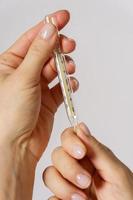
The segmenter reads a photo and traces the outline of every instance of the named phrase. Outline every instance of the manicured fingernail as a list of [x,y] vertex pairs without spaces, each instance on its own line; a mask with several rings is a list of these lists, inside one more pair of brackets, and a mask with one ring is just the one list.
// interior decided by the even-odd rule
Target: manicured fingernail
[[72,150],[73,156],[78,159],[80,159],[84,157],[86,152],[85,153],[84,149],[80,148],[82,147],[78,145],[73,145]]
[[54,26],[55,25],[49,24],[51,23],[46,23],[42,29],[39,34],[43,39],[47,40],[51,39],[54,34],[56,30]]
[[80,195],[81,194],[76,193],[72,195],[71,200],[85,200],[85,198]]
[[82,174],[78,174],[76,178],[77,183],[81,186],[82,189],[88,188],[90,186],[91,182],[91,178],[89,176]]
[[89,135],[91,135],[89,128],[82,122],[82,124],[81,122],[79,126],[83,132],[88,136]]

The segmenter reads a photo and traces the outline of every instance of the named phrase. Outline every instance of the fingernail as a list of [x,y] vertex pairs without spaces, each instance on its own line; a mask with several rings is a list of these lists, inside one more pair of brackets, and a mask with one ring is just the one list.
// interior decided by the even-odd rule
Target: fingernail
[[75,79],[73,79],[73,81],[75,85],[76,88],[79,88],[79,82]]
[[82,122],[82,124],[81,122],[79,126],[83,132],[88,136],[89,135],[91,135],[89,128]]
[[51,23],[46,23],[42,29],[39,34],[43,39],[48,40],[51,38],[53,37],[51,36],[53,36],[55,32],[55,28],[54,25],[50,24]]
[[84,157],[86,152],[85,153],[84,149],[80,148],[82,147],[78,145],[73,145],[72,152],[75,158],[80,159]]
[[80,195],[81,194],[76,193],[72,195],[71,200],[85,200],[85,198]]
[[75,66],[75,62],[73,60],[69,60],[69,64],[73,66]]
[[90,186],[91,182],[91,178],[89,176],[82,174],[78,174],[76,178],[77,183],[81,186],[82,189],[88,188]]

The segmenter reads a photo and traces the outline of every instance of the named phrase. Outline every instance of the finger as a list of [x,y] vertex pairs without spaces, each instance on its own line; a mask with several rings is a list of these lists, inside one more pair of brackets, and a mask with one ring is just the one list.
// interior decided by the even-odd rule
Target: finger
[[51,197],[47,200],[62,200],[54,196],[52,197]]
[[55,149],[52,154],[52,161],[55,168],[60,172],[63,177],[73,184],[82,189],[85,189],[89,187],[91,183],[91,175],[84,169],[81,166],[76,159],[72,158],[69,154],[66,153],[62,147],[59,147]]
[[[22,62],[24,57],[21,57],[14,53],[15,52],[9,51],[4,52],[2,55],[1,53],[0,60],[0,65],[8,66],[14,68],[14,69],[18,67]],[[74,40],[66,37],[67,36],[62,36],[61,42],[60,45],[61,43],[61,48],[63,53],[68,53],[72,52],[75,48],[76,44]],[[52,59],[54,58],[50,59],[50,61],[48,61],[47,66],[50,66],[51,64],[51,60],[54,60]],[[26,44],[28,45],[28,41]]]
[[[57,77],[57,71],[55,63],[54,58],[51,58],[51,59],[43,69],[42,72],[43,77],[44,77],[48,84],[52,81]],[[68,74],[73,74],[75,71],[75,64],[73,60],[68,56],[65,56],[66,60],[66,70]]]
[[[55,114],[58,108],[61,104],[63,101],[63,97],[60,85],[60,83],[56,84],[54,87],[49,90],[48,86],[47,85],[47,84],[43,78],[42,80],[42,86],[41,84],[42,92],[42,103],[43,107],[46,107],[52,115]],[[71,86],[74,92],[75,91],[79,88],[78,87],[79,83],[78,82],[74,77],[71,77],[70,82]],[[50,100],[50,105],[54,105],[50,107],[49,106],[49,102]],[[49,93],[49,95],[46,95],[44,94]],[[50,95],[53,98],[49,98]]]
[[[87,154],[90,160],[98,171],[101,176],[104,180],[108,180],[106,179],[112,180],[112,177],[114,177],[116,178],[118,174],[118,170],[120,172],[122,168],[123,168],[123,165],[116,157],[112,152],[111,150],[106,147],[94,138],[87,127],[84,123],[82,123],[78,126],[76,131],[79,138],[83,141],[87,148]],[[112,175],[113,173],[113,176]]]
[[86,147],[75,133],[73,129],[74,128],[69,128],[67,129],[62,133],[61,138],[61,142],[62,146],[67,153],[74,158],[79,159],[81,159],[86,155],[87,151]]
[[28,52],[23,61],[19,67],[16,71],[19,73],[20,77],[23,77],[23,80],[38,82],[40,81],[40,76],[42,69],[44,65],[48,60],[56,44],[57,34],[57,30],[55,26],[51,24],[45,24],[43,28],[36,38],[35,39],[30,47]]
[[0,57],[0,64],[2,67],[3,65],[5,70],[5,67],[11,68],[13,68],[13,70],[19,66],[23,60],[23,58],[19,57],[11,52],[7,52],[9,51],[2,53]]
[[91,173],[91,177],[93,177],[95,173],[96,170],[91,162],[88,158],[86,154],[86,156],[78,162],[80,163],[80,164],[85,170],[89,172],[90,175]]
[[76,43],[73,39],[69,38],[64,35],[63,36],[61,33],[60,38],[61,49],[63,53],[72,53],[70,52],[74,51],[75,47],[76,47]]
[[[57,108],[61,105],[63,101],[63,97],[60,85],[60,83],[59,83],[52,88],[51,89],[51,93],[54,100],[56,104]],[[73,91],[75,92],[78,88],[79,87],[79,83],[78,80],[73,77],[70,78],[70,83]]]
[[[13,54],[15,55],[13,56],[19,57],[23,59],[25,56],[31,44],[37,35],[43,27],[44,25],[44,20],[43,20],[35,26],[33,27],[21,36],[7,51],[12,53]],[[59,10],[61,11],[58,11],[50,15],[56,18],[57,26],[59,30],[63,28],[68,22],[70,18],[70,15],[68,11],[64,10]]]
[[77,199],[83,200],[87,199],[87,198],[83,191],[80,190],[74,186],[62,177],[60,173],[53,167],[51,166],[52,167],[48,167],[43,174],[43,179],[45,184],[55,195],[57,197],[60,199],[64,199],[62,200],[69,199],[76,199],[77,196]]

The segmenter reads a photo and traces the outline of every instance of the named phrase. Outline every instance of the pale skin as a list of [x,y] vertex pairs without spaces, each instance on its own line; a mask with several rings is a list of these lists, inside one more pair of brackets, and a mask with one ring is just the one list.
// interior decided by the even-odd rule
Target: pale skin
[[[52,53],[55,47],[57,39],[57,29],[52,25],[45,24],[44,20],[24,34],[6,51],[0,55],[0,200],[28,200],[32,199],[33,188],[35,172],[36,167],[39,160],[46,148],[52,131],[54,120],[54,116],[63,100],[59,83],[50,89],[49,84],[56,78],[57,74]],[[84,171],[90,178],[97,167],[97,161],[90,160],[88,144],[85,139],[82,133],[77,130],[77,135],[73,133],[72,129],[68,129],[62,136],[62,147],[56,150],[52,157],[54,166],[48,170],[45,171],[44,176],[45,182],[55,194],[54,199],[71,199],[71,195],[77,191],[87,199],[90,194],[86,193],[75,183],[74,178],[70,180],[69,170],[61,171],[63,167],[57,168],[61,163],[59,163],[58,155],[62,157],[62,163],[67,162],[71,165],[72,162],[73,164],[72,172],[76,173],[77,167],[77,159],[70,151],[69,147],[74,145],[73,144],[72,136],[84,150],[83,157],[87,154],[87,158],[82,168],[82,159],[80,160],[82,169],[86,168],[89,169]],[[108,173],[108,165],[105,164],[106,162],[119,164],[119,169],[125,169],[119,171],[118,175],[124,184],[119,187],[119,192],[121,196],[128,195],[123,198],[130,200],[132,196],[131,190],[133,186],[132,174],[128,168],[115,158],[115,162],[111,162],[113,156],[111,153],[104,156],[103,151],[99,151],[97,144],[95,153],[99,152],[96,157],[100,163],[105,159],[104,173],[105,177],[100,178],[108,178],[105,173]],[[58,29],[62,29],[67,23],[70,17],[68,11],[59,11],[52,14],[56,21]],[[75,48],[75,44],[74,40],[62,35],[60,39],[62,50],[65,54],[71,53]],[[73,74],[75,71],[75,66],[70,57],[67,57],[67,70],[69,74]],[[78,90],[78,81],[74,78],[71,79],[71,84],[74,91]],[[51,186],[51,180],[50,176],[55,176],[55,180],[60,184]],[[60,194],[59,187],[63,182],[64,186],[64,193]],[[109,188],[104,186],[102,189],[106,194],[110,195]],[[97,196],[97,200],[108,199],[110,198],[102,197]],[[113,171],[112,170],[112,176],[117,176]],[[60,177],[60,173],[63,175],[64,179]],[[68,196],[64,196],[68,190]],[[96,188],[93,193],[97,193]],[[115,185],[115,182],[110,182]],[[62,154],[64,151],[65,155]],[[113,194],[115,194],[114,189]]]
[[73,128],[66,129],[61,136],[61,141],[62,145],[54,150],[52,154],[52,161],[53,165],[48,167],[44,172],[43,177],[44,182],[50,189],[55,195],[48,200],[70,200],[68,199],[77,200],[133,200],[133,173],[114,155],[112,151],[102,144],[92,135],[87,127],[84,123],[80,123],[77,127],[75,133]]
[[[54,116],[63,99],[59,83],[50,89],[49,84],[56,78],[57,74],[55,65],[53,61],[53,51],[55,47],[57,39],[57,29],[52,25],[44,24],[44,20],[24,34],[6,51],[0,55],[0,200],[19,200],[23,199],[28,200],[32,199],[32,194],[35,170],[37,163],[45,149],[49,140],[53,128]],[[66,11],[59,11],[51,15],[55,18],[59,30],[61,29],[66,25],[69,20],[69,13]],[[62,35],[60,39],[62,50],[65,54],[72,52],[75,48],[75,41],[67,37]],[[75,66],[70,57],[67,57],[67,70],[69,74],[73,74],[75,70]],[[77,90],[78,88],[78,81],[74,77],[71,81],[72,89]]]

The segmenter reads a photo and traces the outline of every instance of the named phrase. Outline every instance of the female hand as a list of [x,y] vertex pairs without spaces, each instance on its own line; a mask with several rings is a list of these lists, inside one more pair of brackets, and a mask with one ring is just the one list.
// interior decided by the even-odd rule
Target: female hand
[[[57,75],[53,59],[51,54],[55,46],[56,41],[57,37],[57,32],[55,27],[51,25],[42,25],[45,23],[43,21],[36,26],[27,32],[10,48],[0,56],[0,126],[0,145],[15,142],[15,143],[24,144],[32,153],[37,159],[39,159],[46,146],[52,130],[54,117],[56,111],[59,106],[62,102],[62,96],[59,84],[54,87],[50,89],[48,85]],[[59,29],[63,28],[69,20],[69,15],[67,11],[61,11],[53,14],[56,19]],[[68,53],[74,50],[75,46],[75,42],[72,40],[63,36],[61,38],[62,48],[65,53]],[[68,61],[67,68],[68,73],[74,73],[75,69],[71,59],[67,56]],[[73,79],[72,83],[73,89],[77,89],[78,82]],[[38,34],[41,29],[41,31],[38,36]]]
[[90,133],[90,132],[84,123],[82,123],[77,126],[76,134],[74,133],[72,127],[64,131],[61,137],[62,146],[55,149],[52,154],[52,158],[53,166],[48,167],[43,174],[43,178],[45,183],[55,195],[55,197],[51,197],[50,200],[60,200],[58,199],[67,200],[83,200],[87,199],[98,200],[133,200],[133,173],[105,146],[96,140]]
[[[46,147],[52,130],[55,112],[63,100],[59,83],[50,89],[49,84],[56,78],[57,74],[52,55],[57,39],[57,29],[52,25],[48,24],[44,24],[44,20],[28,31],[13,45],[6,51],[0,55],[0,159],[0,199],[8,199],[6,195],[10,193],[11,187],[9,187],[5,184],[11,183],[15,188],[16,184],[15,192],[18,199],[29,199],[32,197],[27,196],[26,191],[30,193],[29,185],[33,185],[35,167]],[[69,13],[66,11],[59,11],[51,15],[55,18],[58,28],[61,29],[66,25],[69,20]],[[73,51],[75,47],[75,41],[62,35],[60,39],[61,41],[62,51],[65,53],[69,53]],[[71,58],[67,56],[67,70],[70,74],[74,73],[75,69],[74,63],[73,63]],[[71,83],[74,90],[78,89],[78,82],[73,77]],[[18,179],[21,183],[21,188],[17,182]],[[23,188],[22,186],[22,182],[24,182]]]

